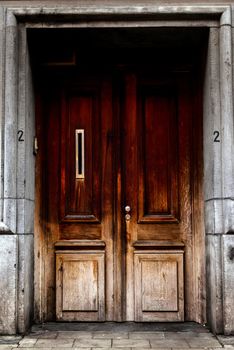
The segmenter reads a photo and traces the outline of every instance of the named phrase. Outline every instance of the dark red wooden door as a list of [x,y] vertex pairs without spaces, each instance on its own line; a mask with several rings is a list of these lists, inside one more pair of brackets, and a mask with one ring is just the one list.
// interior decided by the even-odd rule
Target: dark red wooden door
[[122,114],[122,126],[124,130],[122,142],[122,175],[124,179],[124,196],[125,216],[126,246],[126,310],[127,318],[142,321],[180,321],[184,319],[184,288],[191,288],[184,278],[184,267],[188,272],[192,267],[189,260],[192,236],[191,217],[191,133],[192,107],[188,78],[173,74],[167,77],[165,73],[164,78],[153,77],[151,73],[133,73],[125,74],[125,85]]
[[[191,171],[192,105],[189,74],[152,74],[151,70],[125,68],[118,71],[82,72],[71,78],[62,79],[51,87],[43,98],[43,127],[47,134],[44,164],[45,172],[44,217],[48,251],[47,260],[51,266],[46,273],[47,306],[48,314],[53,319],[56,298],[56,316],[58,320],[100,321],[104,320],[155,321],[180,321],[184,319],[184,293],[187,297],[186,308],[187,314],[192,303],[192,276]],[[54,263],[54,251],[56,255],[56,267]],[[54,280],[56,270],[56,289]]]

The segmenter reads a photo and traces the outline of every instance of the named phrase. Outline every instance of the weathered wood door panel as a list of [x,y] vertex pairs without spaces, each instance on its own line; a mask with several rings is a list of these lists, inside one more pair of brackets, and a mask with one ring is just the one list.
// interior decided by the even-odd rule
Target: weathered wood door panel
[[[191,202],[191,125],[192,105],[188,77],[175,76],[159,80],[155,76],[129,73],[125,75],[126,86],[123,105],[124,126],[125,130],[123,140],[124,146],[125,182],[125,204],[131,208],[130,217],[126,216],[125,222],[127,235],[126,249],[127,253],[126,259],[127,311],[127,319],[154,321],[170,320],[179,321],[184,320],[184,304],[183,297],[184,279],[183,274],[177,274],[177,269],[171,261],[177,251],[177,258],[180,263],[180,271],[183,271],[183,253],[185,249],[185,264],[187,271],[192,267],[189,260],[192,236],[191,215],[192,211]],[[157,295],[156,286],[165,291],[166,305],[178,303],[178,308],[165,310],[165,305],[161,303],[161,310],[158,309],[160,302],[160,295],[155,311],[153,304]],[[147,249],[150,257],[155,252],[155,257],[140,265],[144,272],[139,278],[139,263],[137,259],[142,253],[146,254]],[[169,245],[172,253],[163,255],[168,260],[162,265],[159,261],[159,252]],[[173,298],[175,292],[172,281],[179,285],[178,299]],[[147,295],[147,304],[151,304],[149,293],[151,291],[152,307],[151,311],[144,310]],[[148,290],[144,289],[151,278],[157,284]],[[162,279],[164,266],[167,266],[167,283]],[[157,275],[158,266],[161,266],[161,276]],[[187,287],[191,293],[191,286]],[[133,254],[136,258],[134,263]],[[133,278],[135,274],[135,285]]]
[[[191,319],[193,303],[193,232],[192,227],[193,199],[193,187],[192,178],[193,160],[192,143],[195,137],[193,111],[193,93],[190,73],[177,73],[153,74],[151,70],[130,68],[126,66],[97,72],[82,72],[70,78],[64,78],[57,84],[51,85],[44,100],[43,119],[40,126],[47,130],[44,164],[46,170],[43,219],[46,223],[44,229],[47,241],[47,263],[52,266],[46,273],[47,307],[51,320],[56,313],[57,320],[99,321],[108,320],[125,321],[183,321],[185,311],[186,319]],[[53,260],[56,250],[56,268]],[[54,284],[56,270],[56,294]]]
[[183,259],[183,251],[158,251],[157,253],[147,252],[135,252],[134,260],[135,274],[135,319],[138,321],[180,321],[184,319],[184,308]]
[[104,259],[104,252],[68,252],[66,253],[63,252],[56,254],[57,285],[56,296],[56,312],[57,320],[75,321],[81,319],[87,321],[98,321],[105,320],[105,313],[104,296],[105,292]]
[[[113,300],[114,288],[113,235],[113,158],[112,125],[113,121],[112,98],[112,83],[109,77],[91,76],[79,74],[79,79],[70,78],[56,83],[52,82],[44,98],[43,128],[47,131],[47,140],[45,146],[45,154],[44,167],[46,171],[44,179],[45,190],[43,206],[47,247],[46,254],[46,265],[51,267],[46,270],[47,285],[46,290],[47,309],[48,319],[54,319],[56,310],[57,320],[77,320],[94,321],[113,320],[114,305]],[[55,250],[57,255],[57,264],[55,267],[54,258]],[[54,282],[56,270],[56,291]]]

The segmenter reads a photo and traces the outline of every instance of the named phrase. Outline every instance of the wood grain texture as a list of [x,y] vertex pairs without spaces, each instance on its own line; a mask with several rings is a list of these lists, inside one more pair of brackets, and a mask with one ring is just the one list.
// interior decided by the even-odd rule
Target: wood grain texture
[[139,114],[139,142],[140,146],[139,169],[140,176],[139,187],[139,216],[138,221],[143,223],[158,222],[178,222],[179,218],[178,175],[178,155],[177,114],[177,108],[176,89],[170,86],[162,87],[153,86],[145,87],[140,87],[138,112]]
[[[101,206],[101,199],[100,195],[101,191],[101,167],[102,157],[100,141],[100,100],[98,91],[90,87],[88,90],[87,87],[82,89],[76,89],[68,90],[63,94],[61,122],[61,187],[60,194],[61,192],[60,205],[61,221],[70,222],[78,221],[79,222],[100,222]],[[84,131],[84,179],[76,179],[76,154],[75,131],[80,129]]]
[[95,321],[102,321],[105,317],[105,282],[104,259],[104,253],[92,253],[87,251],[70,253],[70,252],[56,253],[56,277],[57,275],[56,284],[56,314],[58,320],[75,320],[81,318],[85,320]]
[[[194,97],[197,87],[191,89],[193,78],[189,72],[172,74],[167,71],[158,76],[153,69],[126,66],[120,68],[115,67],[107,72],[102,66],[100,71],[82,72],[76,77],[62,78],[59,86],[46,93],[38,110],[42,122],[38,127],[41,142],[43,142],[43,130],[46,130],[46,140],[38,159],[40,163],[38,170],[40,181],[37,185],[38,202],[37,206],[39,243],[36,247],[44,257],[44,271],[43,282],[45,293],[40,296],[46,320],[53,320],[57,308],[57,319],[72,321],[95,321],[99,320],[120,321],[182,321],[185,313],[185,320],[201,320],[204,309],[197,309],[196,295],[202,305],[203,278],[204,262],[200,252],[204,252],[204,241],[201,228],[202,224],[201,190],[202,166],[200,157],[201,147],[201,120],[194,117],[194,110],[201,114],[200,107],[194,108]],[[85,180],[75,179],[74,129],[86,129],[85,146]],[[55,269],[54,252],[56,248],[64,256],[60,262],[65,269],[63,274],[59,267]],[[125,205],[131,206],[130,220],[125,220]],[[72,261],[62,262],[66,256],[73,256]],[[105,259],[96,258],[105,251]],[[57,295],[57,305],[55,309],[55,286]],[[82,253],[86,260],[79,261]],[[141,254],[145,260],[139,263]],[[98,274],[101,265],[102,275]],[[67,286],[63,293],[62,285]],[[166,259],[159,260],[164,254]],[[199,150],[198,155],[195,144]]]
[[154,253],[150,252],[135,252],[134,260],[135,274],[135,313],[137,321],[162,321],[163,319],[173,321],[183,321],[184,317],[184,287],[183,264],[183,251],[172,252],[156,251]]

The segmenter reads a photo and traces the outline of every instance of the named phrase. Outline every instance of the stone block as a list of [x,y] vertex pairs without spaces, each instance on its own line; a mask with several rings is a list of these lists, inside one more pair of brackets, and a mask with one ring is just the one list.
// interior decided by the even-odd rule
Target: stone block
[[204,147],[204,195],[205,201],[215,197],[221,197],[222,193],[221,180],[221,152],[220,143],[214,142],[214,131],[220,131],[221,127],[220,113],[221,115],[220,106],[220,90],[219,86],[220,82],[219,52],[219,28],[211,28],[210,31],[208,46],[206,70],[205,74],[204,91],[203,121]]
[[59,338],[67,339],[71,338],[76,339],[91,339],[92,337],[92,333],[87,331],[88,332],[82,331],[59,331],[57,335],[58,338],[61,339]]
[[206,272],[207,290],[207,315],[208,323],[214,333],[222,333],[223,329],[222,296],[222,269],[221,246],[221,235],[207,235],[206,240],[206,260],[207,268]]
[[20,234],[29,234],[33,232],[34,230],[34,203],[32,200],[22,199],[18,199],[17,202],[17,233]]
[[12,233],[16,233],[16,222],[17,200],[15,199],[4,199],[3,204],[3,221],[6,226],[7,224],[7,226]]
[[205,203],[205,230],[206,234],[222,234],[223,232],[223,215],[222,200],[217,200],[213,199],[206,202]]
[[129,347],[134,348],[138,347],[143,348],[150,348],[150,344],[149,340],[143,339],[120,339],[118,340],[114,339],[113,342],[113,347],[122,348]]
[[[68,339],[38,339],[33,347],[38,348],[48,347],[59,348],[69,348],[73,347],[74,339],[70,339],[72,338]],[[87,339],[87,344],[89,341],[89,339]],[[89,347],[91,346],[86,346]]]
[[93,333],[93,338],[96,339],[128,339],[128,333],[126,332],[105,332],[97,331]]
[[0,334],[15,334],[17,329],[16,326],[16,316],[17,312],[16,308],[17,288],[17,269],[18,265],[17,242],[17,237],[14,235],[0,235],[0,300]]
[[34,265],[34,242],[32,233],[27,235],[21,235],[18,237],[19,243],[19,270],[18,293],[18,332],[23,333],[30,327],[33,317],[33,300],[34,298],[33,293],[34,283],[33,285]]
[[22,134],[22,141],[18,143],[17,183],[17,194],[18,198],[34,199],[34,180],[35,158],[33,154],[33,142],[35,134],[35,124],[34,101],[34,96],[29,55],[27,45],[26,27],[21,26],[19,30],[19,79],[18,84],[20,93],[18,104],[18,130],[21,130]]
[[110,339],[77,339],[79,340],[75,340],[74,347],[76,348],[83,347],[83,348],[87,347],[96,348],[94,347],[106,348],[111,347],[111,344],[112,340]]

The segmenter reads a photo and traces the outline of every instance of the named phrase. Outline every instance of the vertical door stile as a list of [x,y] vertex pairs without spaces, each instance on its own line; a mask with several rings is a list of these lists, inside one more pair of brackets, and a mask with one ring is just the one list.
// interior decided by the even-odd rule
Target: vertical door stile
[[113,252],[114,248],[113,244],[113,204],[114,200],[113,195],[113,120],[112,97],[113,94],[112,89],[112,82],[110,78],[102,79],[101,98],[101,123],[102,127],[101,135],[102,153],[99,158],[102,163],[102,195],[103,210],[102,225],[102,238],[106,244],[105,272],[106,271],[105,277],[106,283],[106,320],[111,322],[114,318],[114,309],[113,296],[115,292],[114,287],[114,265]]
[[125,197],[122,210],[123,214],[121,215],[125,215],[124,208],[126,206],[130,206],[131,210],[130,215],[131,216],[130,220],[125,220],[126,248],[126,321],[133,321],[135,317],[134,314],[134,302],[135,298],[134,293],[134,278],[133,251],[134,253],[133,243],[137,238],[137,197],[138,177],[136,173],[137,167],[137,93],[136,89],[137,85],[136,75],[132,73],[127,73],[125,77],[124,113],[123,114],[124,119],[122,122],[124,129],[124,152],[122,162],[122,172],[124,172]]
[[124,321],[126,316],[125,308],[124,307],[126,299],[125,286],[125,246],[125,231],[123,226],[122,207],[122,180],[121,157],[122,152],[124,148],[121,142],[121,136],[123,133],[123,126],[120,119],[121,117],[122,83],[122,79],[118,78],[122,75],[120,71],[118,77],[114,73],[113,80],[113,126],[114,144],[113,161],[114,183],[115,184],[114,191],[114,204],[113,202],[114,214],[113,220],[114,228],[114,306],[115,310],[114,315],[116,321]]

